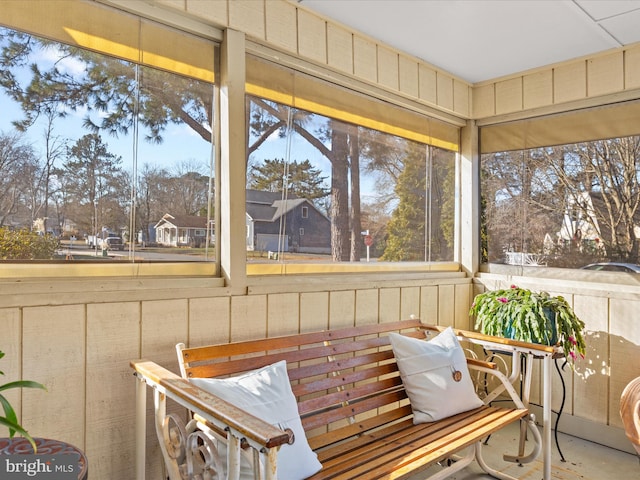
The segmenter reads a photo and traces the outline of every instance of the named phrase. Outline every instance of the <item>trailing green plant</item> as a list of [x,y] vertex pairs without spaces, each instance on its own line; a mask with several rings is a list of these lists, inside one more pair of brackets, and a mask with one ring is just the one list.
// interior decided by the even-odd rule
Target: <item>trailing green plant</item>
[[[4,416],[0,416],[0,425],[3,425],[9,429],[9,437],[13,438],[16,433],[20,434],[30,442],[35,452],[37,448],[35,442],[28,432],[19,424],[15,411],[10,403],[2,393],[0,393],[0,403],[4,411]],[[46,390],[45,386],[37,382],[25,380],[18,380],[0,385],[0,392],[6,391],[11,389],[20,388],[38,388]],[[0,359],[6,355],[0,350]],[[4,375],[4,372],[0,371],[0,375]]]
[[586,348],[584,337],[585,324],[577,316],[563,296],[553,296],[543,291],[537,292],[511,285],[511,288],[488,291],[480,294],[475,297],[469,314],[476,317],[475,328],[484,334],[505,337],[527,342],[549,345],[560,345],[567,360],[573,361],[579,356],[584,359]]

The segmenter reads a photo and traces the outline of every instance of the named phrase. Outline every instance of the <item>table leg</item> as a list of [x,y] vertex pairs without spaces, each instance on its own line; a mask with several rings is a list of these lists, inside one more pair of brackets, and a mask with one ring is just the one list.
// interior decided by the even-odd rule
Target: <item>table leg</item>
[[136,472],[136,480],[145,480],[146,445],[146,393],[147,385],[143,378],[137,378],[136,391],[136,422],[135,427],[136,443],[135,450]]
[[551,371],[552,355],[543,355],[543,362],[543,433],[542,437],[543,449],[543,480],[551,480],[551,403],[552,399],[551,394]]

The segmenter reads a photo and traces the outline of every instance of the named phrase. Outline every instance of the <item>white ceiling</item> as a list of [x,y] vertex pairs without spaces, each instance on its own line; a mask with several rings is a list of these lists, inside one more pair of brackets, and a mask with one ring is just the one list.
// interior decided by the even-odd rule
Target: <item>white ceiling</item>
[[640,41],[640,0],[297,0],[305,7],[427,62],[471,83],[475,83],[631,44]]

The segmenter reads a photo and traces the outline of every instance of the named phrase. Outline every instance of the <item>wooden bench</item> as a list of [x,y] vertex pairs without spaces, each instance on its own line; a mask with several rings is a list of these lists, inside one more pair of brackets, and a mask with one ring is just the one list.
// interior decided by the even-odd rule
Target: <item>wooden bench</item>
[[[188,383],[184,378],[232,376],[283,360],[287,361],[288,373],[308,442],[322,464],[322,469],[311,479],[388,479],[403,478],[441,462],[444,468],[437,468],[431,479],[444,479],[476,459],[485,472],[497,478],[514,480],[514,478],[489,467],[482,457],[482,439],[520,419],[529,425],[535,444],[527,458],[505,457],[515,461],[530,461],[540,453],[540,435],[534,422],[508,379],[490,363],[469,359],[468,367],[482,378],[493,374],[499,386],[487,398],[487,402],[506,391],[514,406],[485,406],[435,422],[413,425],[411,408],[389,343],[388,332],[398,332],[419,338],[425,338],[425,331],[437,334],[441,327],[428,326],[411,320],[193,348],[177,345],[182,378],[148,361],[133,361],[132,366],[141,380],[155,388],[156,396],[158,436],[170,471],[186,471],[190,454],[192,464],[213,453],[202,453],[217,448],[198,435],[199,453],[177,452],[187,440],[176,440],[176,430],[186,436],[204,429],[227,439],[227,463],[231,479],[237,474],[240,451],[252,449],[255,460],[261,458],[268,466],[260,475],[276,479],[278,447],[291,440],[287,433]],[[193,412],[196,418],[186,426],[170,427],[178,419],[167,414],[163,402],[167,395]],[[461,340],[481,339],[483,344],[508,344],[508,340],[455,330]],[[468,451],[462,458],[457,454],[468,447]]]

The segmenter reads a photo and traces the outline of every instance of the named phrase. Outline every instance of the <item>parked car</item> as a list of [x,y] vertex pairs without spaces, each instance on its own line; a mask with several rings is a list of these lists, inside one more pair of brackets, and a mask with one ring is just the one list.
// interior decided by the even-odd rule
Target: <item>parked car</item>
[[86,237],[86,242],[89,248],[97,248],[105,250],[124,250],[124,244],[121,237],[111,235],[105,238],[90,235]]
[[108,250],[120,250],[120,251],[124,250],[124,244],[121,237],[110,236],[98,242],[98,247]]
[[640,265],[630,263],[612,262],[602,262],[598,263],[594,263],[581,267],[581,269],[599,271],[610,271],[619,272],[636,273],[640,273]]

